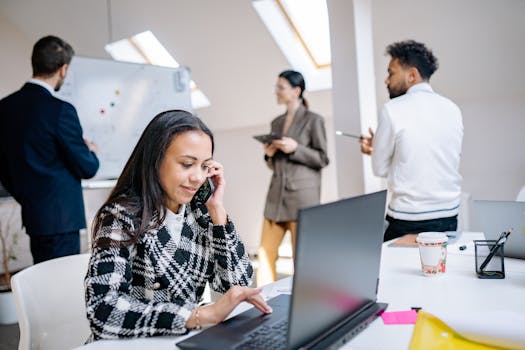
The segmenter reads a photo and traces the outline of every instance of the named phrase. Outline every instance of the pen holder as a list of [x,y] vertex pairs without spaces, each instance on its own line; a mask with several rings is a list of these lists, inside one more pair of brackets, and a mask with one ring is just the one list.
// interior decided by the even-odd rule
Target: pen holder
[[504,244],[496,245],[497,240],[474,240],[475,250],[475,267],[478,278],[487,279],[501,279],[505,278],[504,261]]

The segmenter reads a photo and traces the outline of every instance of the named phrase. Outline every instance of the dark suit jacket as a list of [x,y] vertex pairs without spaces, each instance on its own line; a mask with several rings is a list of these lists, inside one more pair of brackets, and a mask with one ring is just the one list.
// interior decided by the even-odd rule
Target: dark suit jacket
[[[294,221],[297,219],[298,209],[320,203],[321,169],[328,164],[326,133],[323,118],[317,114],[301,106],[298,110],[286,135],[299,143],[296,151],[288,155],[278,150],[272,158],[265,157],[269,167],[273,169],[273,174],[267,196],[264,217],[277,222]],[[274,119],[271,124],[271,132],[282,135],[286,114],[283,114]]]
[[55,97],[43,87],[36,84],[26,83],[21,89],[0,101],[0,180],[5,187],[21,205],[23,223],[29,235],[47,235],[75,231],[86,227],[81,184],[80,179],[93,177],[98,169],[99,163],[95,154],[89,150],[83,139],[81,126],[75,109],[72,105]]

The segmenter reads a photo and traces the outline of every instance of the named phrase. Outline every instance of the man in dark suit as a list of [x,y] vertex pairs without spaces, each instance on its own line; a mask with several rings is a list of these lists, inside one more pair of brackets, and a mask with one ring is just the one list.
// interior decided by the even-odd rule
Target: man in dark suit
[[86,227],[81,179],[92,178],[98,169],[99,162],[95,154],[97,150],[95,145],[83,139],[81,126],[75,108],[70,104],[55,97],[53,92],[59,90],[63,83],[67,73],[68,66],[74,54],[73,48],[59,37],[47,36],[38,41],[33,48],[32,59],[33,77],[18,91],[0,100],[0,180],[9,193],[19,202],[22,208],[22,220],[30,239],[31,252],[35,263],[80,252],[80,243],[79,230]]

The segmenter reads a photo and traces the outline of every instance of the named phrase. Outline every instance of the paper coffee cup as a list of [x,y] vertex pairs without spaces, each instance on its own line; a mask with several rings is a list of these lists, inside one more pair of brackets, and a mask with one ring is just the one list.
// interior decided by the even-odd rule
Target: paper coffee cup
[[446,266],[447,245],[448,237],[443,232],[422,232],[417,236],[416,241],[419,247],[420,256],[422,272],[427,276],[434,276],[439,275],[445,272]]

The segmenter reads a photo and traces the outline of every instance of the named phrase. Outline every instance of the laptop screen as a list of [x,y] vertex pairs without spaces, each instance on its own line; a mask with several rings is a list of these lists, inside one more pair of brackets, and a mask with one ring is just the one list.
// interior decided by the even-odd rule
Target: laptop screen
[[512,229],[512,233],[504,244],[504,252],[505,256],[525,259],[525,202],[484,200],[474,200],[471,205],[471,226],[469,230],[483,232],[487,239],[496,239],[504,231]]
[[273,308],[273,313],[264,316],[259,310],[252,308],[204,331],[177,343],[181,349],[264,349],[277,348],[296,349],[300,347],[307,349],[324,349],[344,343],[376,318],[379,313],[386,308],[386,304],[376,303],[376,298],[383,234],[386,191],[384,191],[303,209],[299,212],[292,296],[281,295],[269,301]]
[[384,214],[386,198],[386,191],[379,192],[303,209],[299,212],[294,281],[288,338],[289,348],[295,348],[318,337],[339,322],[357,313],[366,305],[376,300],[384,226]]

